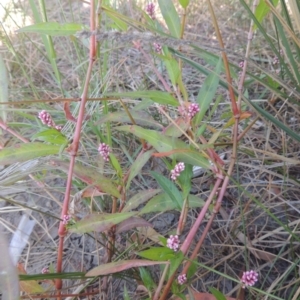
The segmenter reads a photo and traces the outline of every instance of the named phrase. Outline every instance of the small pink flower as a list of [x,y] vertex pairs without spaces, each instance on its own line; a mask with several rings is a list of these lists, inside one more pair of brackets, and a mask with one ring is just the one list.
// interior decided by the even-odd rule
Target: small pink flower
[[64,215],[63,218],[63,224],[66,225],[68,224],[71,219],[71,216],[69,215]]
[[55,128],[56,130],[60,131],[62,128],[62,126],[58,125],[56,125],[51,116],[47,111],[43,110],[38,114],[38,116],[42,123],[48,126],[49,127]]
[[147,13],[151,18],[151,19],[155,20],[156,19],[155,12],[155,4],[151,2],[152,3],[150,3],[146,5],[146,9],[145,9]]
[[154,48],[157,53],[161,53],[162,49],[162,46],[158,43],[154,42],[153,44]]
[[177,178],[178,177],[179,177],[181,172],[184,171],[185,167],[184,163],[182,162],[178,162],[180,163],[176,164],[173,170],[171,170],[171,178],[172,180],[176,180]]
[[244,67],[244,61],[242,61],[239,63],[239,67],[242,68]]
[[241,281],[243,285],[243,288],[250,286],[253,286],[258,280],[258,273],[252,270],[244,272],[243,273],[243,277],[242,275]]
[[104,143],[100,143],[98,150],[99,154],[102,156],[105,161],[109,161],[109,155],[111,151],[110,147],[108,147],[110,146]]
[[183,275],[179,275],[177,279],[179,284],[181,285],[185,283],[187,281],[187,277],[186,274],[181,274]]
[[189,118],[193,118],[200,110],[199,105],[197,103],[193,103],[189,105],[188,110],[188,116]]
[[180,241],[179,240],[178,235],[172,236],[174,235],[170,235],[169,239],[167,239],[167,247],[175,251],[177,251],[179,248]]
[[49,272],[49,268],[48,267],[44,267],[41,271],[42,274],[48,274]]

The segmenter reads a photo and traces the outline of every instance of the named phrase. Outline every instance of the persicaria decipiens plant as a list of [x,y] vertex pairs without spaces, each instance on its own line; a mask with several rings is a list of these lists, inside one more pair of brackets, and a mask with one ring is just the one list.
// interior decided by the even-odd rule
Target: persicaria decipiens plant
[[243,288],[250,286],[253,286],[258,280],[258,273],[252,270],[244,272],[243,273],[243,277],[242,275],[241,281],[243,285]]
[[56,125],[51,116],[46,110],[42,110],[38,115],[38,116],[41,121],[41,122],[49,127],[50,127],[54,128],[59,131],[62,129],[62,126],[58,125]]
[[179,275],[177,279],[177,280],[180,285],[184,284],[187,280],[186,274],[181,274],[183,275]]
[[177,178],[178,177],[179,177],[181,172],[184,171],[185,167],[184,163],[182,162],[178,162],[180,163],[176,164],[173,170],[171,170],[171,178],[172,180],[176,180]]
[[172,236],[174,235],[170,235],[169,239],[167,241],[167,247],[175,251],[177,251],[179,248],[180,241],[179,240],[178,235]]
[[146,9],[145,9],[148,15],[149,15],[151,19],[155,20],[156,19],[155,12],[155,4],[151,2],[152,3],[150,3],[146,5]]
[[100,143],[98,149],[99,154],[102,156],[105,161],[109,161],[109,155],[111,151],[110,147],[108,147],[110,146],[104,143]]

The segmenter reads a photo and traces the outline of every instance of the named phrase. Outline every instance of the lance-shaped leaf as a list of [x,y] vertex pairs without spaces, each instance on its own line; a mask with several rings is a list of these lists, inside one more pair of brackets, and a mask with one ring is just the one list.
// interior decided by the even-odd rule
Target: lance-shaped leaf
[[116,214],[101,213],[97,214],[95,213],[87,216],[73,225],[68,226],[68,230],[73,233],[85,233],[94,231],[98,232],[102,232],[108,230],[113,226],[131,217],[137,213],[134,212],[129,212],[125,213],[114,213]]
[[139,217],[131,217],[117,225],[115,232],[117,234],[121,233],[122,232],[126,232],[134,228],[136,229],[138,227],[153,227],[153,225],[147,221]]
[[126,190],[128,190],[130,186],[130,184],[133,178],[140,173],[140,172],[143,167],[148,161],[155,150],[151,149],[151,150],[145,152],[139,155],[135,160],[130,169],[129,174],[128,180],[126,186]]
[[[103,175],[98,172],[94,169],[87,166],[76,163],[74,167],[73,174],[75,176],[81,180],[89,185],[93,185],[101,191],[105,193],[109,194],[118,198],[120,198],[120,194],[114,181],[107,178]],[[65,162],[58,160],[54,160],[56,161],[53,161],[55,165],[60,167],[60,169],[66,172],[68,172],[69,168],[69,164]]]
[[144,203],[150,199],[162,190],[158,189],[152,189],[150,190],[142,191],[136,194],[130,199],[127,202],[125,206],[122,211],[124,212],[132,210],[136,208],[140,205]]
[[[143,139],[147,141],[151,145],[159,152],[170,152],[169,157],[173,158],[179,161],[181,161],[194,166],[199,166],[207,169],[211,167],[207,159],[196,150],[191,150],[189,145],[182,141],[173,137],[169,137],[165,136],[161,133],[153,130],[144,129],[138,126],[132,125],[134,126],[124,126],[116,127],[117,130],[125,131],[130,132],[138,137]],[[172,153],[173,148],[175,151]]]
[[[164,127],[161,125],[152,118],[148,113],[141,111],[139,111],[129,110],[130,113],[135,122],[139,125],[156,129],[161,129]],[[132,124],[132,122],[128,115],[125,111],[118,111],[120,112],[115,112],[107,114],[101,117],[96,123],[97,124],[102,124],[108,122],[128,123]]]
[[128,92],[116,93],[106,93],[105,96],[110,97],[115,97],[119,98],[123,97],[132,98],[146,98],[150,99],[155,102],[160,104],[167,105],[178,106],[178,102],[170,93],[158,91],[147,90],[145,91]]
[[138,252],[137,254],[142,257],[145,258],[157,261],[165,261],[174,258],[176,253],[175,251],[171,249],[166,247],[152,247],[148,249],[143,251]]
[[[156,211],[163,212],[176,209],[177,209],[177,204],[169,197],[167,193],[162,193],[152,198],[140,212],[140,215],[152,212],[158,212]],[[199,207],[203,207],[203,206],[205,202],[201,199],[196,196],[192,195],[188,196],[189,201],[188,203],[189,207],[194,208]]]
[[43,23],[39,23],[32,25],[27,26],[20,29],[16,32],[23,33],[36,33],[45,34],[53,36],[69,36],[74,34],[78,31],[83,29],[83,28],[81,24],[72,23],[60,24],[56,22],[41,22]]
[[22,162],[30,160],[38,157],[42,157],[55,154],[58,154],[60,150],[60,146],[55,145],[51,145],[39,143],[25,143],[23,144],[17,144],[13,146],[5,148],[0,151],[0,165],[9,165],[18,162]]
[[150,266],[160,264],[168,264],[168,262],[157,262],[146,260],[139,260],[135,259],[137,260],[123,260],[106,264],[101,265],[93,269],[86,273],[86,277],[97,276],[106,275],[120,272],[129,269],[139,267]]

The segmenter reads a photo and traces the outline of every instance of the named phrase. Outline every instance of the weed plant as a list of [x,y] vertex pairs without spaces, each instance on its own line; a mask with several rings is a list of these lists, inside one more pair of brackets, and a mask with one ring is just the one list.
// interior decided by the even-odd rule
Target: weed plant
[[[157,2],[107,1],[20,1],[13,4],[0,4],[2,10],[0,68],[1,139],[0,164],[1,205],[0,218],[6,236],[1,238],[4,258],[0,263],[2,299],[17,299],[20,291],[21,299],[155,299],[300,299],[299,276],[299,126],[300,78],[299,66],[300,42],[300,5],[296,0],[213,1],[161,0]],[[29,216],[36,223],[27,246],[18,259],[17,268],[12,264],[4,240],[15,232],[21,214]],[[16,18],[19,12],[26,25]]]

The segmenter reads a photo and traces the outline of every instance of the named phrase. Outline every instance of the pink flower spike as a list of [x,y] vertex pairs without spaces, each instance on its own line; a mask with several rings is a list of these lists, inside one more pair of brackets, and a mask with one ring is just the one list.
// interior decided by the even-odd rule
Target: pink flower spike
[[49,272],[49,268],[48,267],[44,267],[41,271],[42,274],[48,274]]
[[153,44],[154,48],[157,53],[161,53],[162,49],[162,46],[158,43],[154,42]]
[[183,275],[179,275],[177,279],[179,284],[181,285],[185,283],[187,280],[186,274],[181,274]]
[[98,150],[99,154],[102,156],[105,161],[109,161],[109,155],[111,151],[110,147],[108,147],[110,146],[104,143],[100,143]]
[[180,163],[176,164],[173,170],[171,170],[171,178],[172,180],[176,180],[177,178],[178,177],[179,177],[181,172],[184,171],[185,167],[184,163],[182,162],[178,162]]
[[71,220],[71,216],[69,215],[64,215],[63,218],[63,224],[66,225],[67,225],[70,220]]
[[146,5],[146,9],[145,9],[148,15],[149,15],[151,19],[155,20],[156,19],[155,12],[155,4],[151,2],[152,3],[150,3]]
[[47,111],[43,110],[39,113],[39,115],[38,116],[41,121],[41,122],[49,127],[54,127],[55,125],[50,114]]
[[193,103],[189,105],[188,110],[188,116],[189,118],[193,118],[200,110],[199,105],[197,103]]
[[253,286],[258,280],[258,273],[252,270],[244,272],[243,273],[243,277],[242,275],[241,281],[243,285],[243,288],[250,286]]
[[174,235],[170,235],[169,239],[167,239],[167,247],[175,251],[177,251],[179,248],[180,241],[179,240],[178,235],[172,236]]

